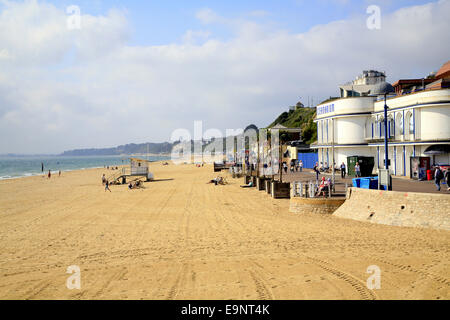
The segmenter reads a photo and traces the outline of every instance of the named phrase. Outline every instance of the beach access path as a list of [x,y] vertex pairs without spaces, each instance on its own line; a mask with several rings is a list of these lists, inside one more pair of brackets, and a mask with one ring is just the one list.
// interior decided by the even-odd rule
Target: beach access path
[[[442,230],[390,227],[337,218],[330,215],[311,214],[297,215],[289,213],[289,200],[275,200],[255,189],[241,189],[242,179],[227,178],[230,184],[223,187],[206,183],[217,176],[210,165],[198,169],[193,165],[167,166],[155,162],[150,168],[158,181],[145,184],[144,190],[128,190],[127,186],[111,186],[112,193],[106,192],[101,184],[101,176],[112,172],[102,169],[96,169],[70,172],[48,179],[37,177],[0,181],[0,299],[287,299],[450,299],[450,233]],[[369,290],[366,285],[368,267],[374,265],[381,269],[381,290]],[[66,273],[68,266],[79,266],[81,273],[81,290],[69,290],[65,283],[71,275]]]

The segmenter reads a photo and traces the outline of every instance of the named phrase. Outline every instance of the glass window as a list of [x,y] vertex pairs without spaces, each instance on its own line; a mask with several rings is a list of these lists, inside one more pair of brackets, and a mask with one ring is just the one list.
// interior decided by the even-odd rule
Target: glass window
[[410,134],[414,134],[415,129],[414,126],[414,119],[412,114],[410,114],[409,119],[409,132]]

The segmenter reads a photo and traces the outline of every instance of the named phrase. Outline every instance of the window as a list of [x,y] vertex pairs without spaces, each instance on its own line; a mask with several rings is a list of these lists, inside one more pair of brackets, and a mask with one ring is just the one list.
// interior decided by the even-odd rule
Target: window
[[318,138],[319,142],[323,142],[322,129],[322,123],[320,120],[318,123]]
[[414,127],[413,116],[411,112],[409,110],[406,114],[404,123],[405,129],[404,136],[406,140],[410,140],[413,137],[414,133]]
[[385,129],[384,122],[384,118],[379,118],[379,136],[380,138],[384,138],[384,127]]
[[388,137],[390,138],[394,137],[395,128],[395,124],[394,120],[390,117],[389,119],[388,126]]
[[327,142],[328,142],[330,141],[329,136],[329,120],[327,120],[326,123],[326,132]]
[[410,135],[414,135],[415,131],[415,127],[414,118],[413,114],[410,113],[410,115],[409,120],[410,118],[409,125],[409,131]]
[[396,117],[396,124],[395,135],[396,139],[400,139],[401,135],[403,135],[403,117],[401,113],[398,113]]

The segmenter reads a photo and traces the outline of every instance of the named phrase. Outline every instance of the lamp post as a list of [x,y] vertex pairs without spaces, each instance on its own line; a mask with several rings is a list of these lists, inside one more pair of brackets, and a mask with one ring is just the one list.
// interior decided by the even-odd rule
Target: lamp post
[[335,143],[334,138],[335,140],[334,134],[335,130],[334,125],[335,127],[335,120],[336,119],[332,118],[332,184],[334,189],[335,183]]
[[389,169],[388,154],[388,114],[387,97],[387,93],[385,93],[384,98],[385,102],[384,109],[384,115],[385,135],[384,139],[385,149],[385,169],[387,170]]

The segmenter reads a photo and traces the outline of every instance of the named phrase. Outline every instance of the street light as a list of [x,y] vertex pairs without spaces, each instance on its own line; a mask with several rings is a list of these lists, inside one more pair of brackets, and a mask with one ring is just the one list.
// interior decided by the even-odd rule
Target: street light
[[388,137],[388,114],[387,97],[387,93],[385,93],[384,96],[385,103],[384,108],[384,122],[385,128],[384,132],[385,136],[384,135],[385,155],[385,169],[379,169],[379,188],[381,188],[381,186],[385,186],[387,188],[384,190],[392,190],[392,178],[390,174],[389,168]]
[[385,93],[384,96],[385,103],[384,106],[384,115],[385,135],[384,139],[385,147],[385,169],[387,170],[389,169],[388,152],[388,114],[387,97],[387,93]]

